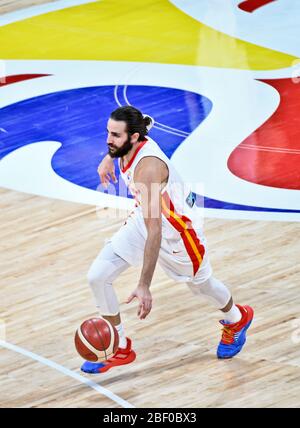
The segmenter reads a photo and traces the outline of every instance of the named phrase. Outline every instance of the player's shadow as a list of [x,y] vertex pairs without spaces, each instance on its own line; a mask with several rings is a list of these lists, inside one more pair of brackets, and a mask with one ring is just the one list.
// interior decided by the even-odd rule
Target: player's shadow
[[[207,354],[207,349],[205,354],[200,355],[196,352],[172,361],[164,359],[153,364],[152,358],[147,365],[144,360],[142,366],[138,364],[138,360],[130,366],[113,368],[112,370],[119,370],[120,374],[114,375],[112,371],[107,373],[106,379],[102,378],[98,380],[101,386],[110,385],[115,382],[124,381],[133,381],[139,377],[143,377],[143,379],[154,377],[164,371],[164,374],[169,371],[176,370],[180,366],[191,366],[191,364],[195,364],[199,367],[204,364],[208,364],[210,365],[217,360],[214,354]],[[171,377],[176,381],[176,375]]]

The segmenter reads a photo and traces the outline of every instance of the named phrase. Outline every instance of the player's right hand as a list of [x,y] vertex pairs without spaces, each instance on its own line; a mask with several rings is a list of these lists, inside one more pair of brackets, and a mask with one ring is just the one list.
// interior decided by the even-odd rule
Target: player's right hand
[[113,159],[108,155],[103,158],[103,159],[100,163],[97,170],[98,174],[99,174],[100,180],[103,186],[107,188],[111,178],[114,183],[117,183],[117,179],[115,175],[115,167]]
[[152,308],[152,296],[148,286],[144,286],[140,284],[138,286],[131,294],[128,298],[126,302],[126,303],[130,303],[134,298],[137,298],[139,302],[137,316],[138,314],[139,319],[145,319],[146,317],[150,312]]

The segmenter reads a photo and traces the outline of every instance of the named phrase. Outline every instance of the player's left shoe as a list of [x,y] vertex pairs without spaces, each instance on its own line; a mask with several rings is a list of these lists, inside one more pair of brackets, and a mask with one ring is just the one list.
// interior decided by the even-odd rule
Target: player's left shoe
[[221,359],[226,359],[231,358],[240,352],[244,345],[246,341],[246,333],[251,324],[253,319],[254,313],[253,309],[249,306],[245,305],[245,306],[236,305],[239,309],[241,311],[242,317],[240,321],[236,323],[227,323],[223,320],[219,321],[223,326],[222,337],[217,350],[217,357]]
[[126,349],[118,348],[115,354],[111,358],[106,361],[102,363],[95,363],[87,361],[81,366],[81,370],[86,373],[92,374],[96,374],[103,373],[113,367],[128,364],[132,362],[136,359],[136,355],[131,346],[131,339],[127,338],[127,345]]

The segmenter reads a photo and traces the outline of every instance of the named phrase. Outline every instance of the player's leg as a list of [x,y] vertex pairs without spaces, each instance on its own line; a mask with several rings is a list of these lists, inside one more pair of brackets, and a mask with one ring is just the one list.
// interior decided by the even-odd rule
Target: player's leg
[[119,343],[120,347],[126,348],[126,339],[123,326],[122,326],[118,299],[112,284],[124,270],[125,271],[130,265],[118,255],[114,253],[111,242],[108,242],[101,251],[90,267],[87,276],[89,284],[92,290],[97,309],[100,315],[115,326],[119,334]]
[[242,316],[239,309],[234,303],[230,292],[228,288],[220,281],[211,275],[207,280],[203,281],[188,282],[187,284],[190,289],[194,295],[201,295],[212,303],[216,308],[220,310],[226,314],[224,316],[227,322],[232,323],[239,322]]
[[119,303],[115,291],[113,287],[113,283],[120,274],[131,265],[114,252],[111,242],[108,242],[92,264],[88,272],[88,281],[92,290],[98,311],[101,317],[105,318],[115,326],[119,334],[119,348],[113,357],[105,363],[95,363],[87,362],[82,365],[82,370],[89,373],[98,373],[106,371],[113,366],[127,364],[133,361],[136,357],[134,352],[131,348],[131,340],[126,337],[120,314]]
[[[132,349],[130,339],[125,337],[124,329],[121,320],[119,305],[115,292],[112,285],[116,278],[125,270],[130,266],[137,266],[142,263],[144,255],[145,237],[141,232],[135,213],[131,213],[124,225],[115,233],[111,239],[105,246],[93,263],[88,273],[88,280],[92,289],[100,315],[112,323],[118,331],[120,338],[120,344],[118,349],[114,356],[97,368],[97,373],[106,371],[112,367],[119,365],[127,364],[133,361],[136,357],[135,353]],[[95,373],[93,368],[90,372]],[[93,363],[89,363],[89,368]],[[87,364],[82,368],[87,368]]]
[[[176,281],[181,282],[186,282],[192,292],[196,295],[204,297],[212,303],[215,307],[223,312],[225,320],[220,321],[223,326],[223,332],[221,341],[218,347],[217,354],[219,358],[230,358],[237,354],[242,348],[246,340],[246,332],[250,325],[253,317],[253,309],[248,306],[235,305],[229,290],[223,283],[212,276],[212,270],[207,252],[205,254],[196,275],[193,275],[193,265],[188,253],[184,251],[184,247],[177,243],[177,250],[181,250],[179,256],[172,254],[173,252],[166,242],[160,256],[159,261],[161,266],[167,274],[169,276]],[[202,235],[201,241],[205,242]]]
[[201,295],[206,298],[218,309],[224,313],[224,319],[219,322],[223,325],[222,337],[217,350],[217,354],[218,358],[230,358],[240,352],[246,341],[246,333],[253,319],[253,309],[249,306],[235,305],[229,290],[222,282],[212,276],[206,279],[202,276],[200,271],[200,275],[192,282],[187,283],[194,295]]

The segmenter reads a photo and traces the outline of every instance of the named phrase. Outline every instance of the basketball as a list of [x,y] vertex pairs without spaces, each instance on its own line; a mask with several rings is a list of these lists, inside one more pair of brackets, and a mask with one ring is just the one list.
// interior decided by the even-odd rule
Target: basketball
[[114,326],[106,320],[102,318],[92,318],[83,322],[77,330],[74,338],[76,349],[80,356],[86,360],[93,362],[103,362],[113,356],[117,349],[119,344],[119,338],[118,333]]

